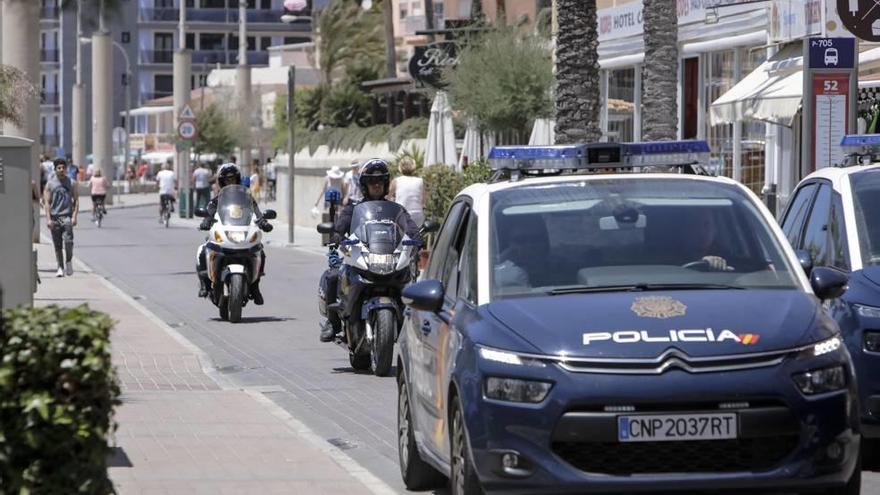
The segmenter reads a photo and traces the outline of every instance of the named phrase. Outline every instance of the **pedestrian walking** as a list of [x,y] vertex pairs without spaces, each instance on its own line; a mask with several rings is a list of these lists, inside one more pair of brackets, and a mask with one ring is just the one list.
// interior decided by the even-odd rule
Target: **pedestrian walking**
[[44,190],[47,182],[54,174],[54,165],[53,163],[46,154],[41,154],[41,168],[40,187],[40,191]]
[[363,196],[359,182],[360,174],[359,176],[360,160],[355,159],[350,162],[350,170],[345,173],[343,180],[343,204],[345,205],[359,202],[363,200]]
[[193,173],[193,183],[196,194],[196,208],[204,208],[210,200],[211,190],[211,184],[210,182],[213,174],[204,162],[200,162],[199,166]]
[[344,175],[339,166],[334,165],[326,173],[324,184],[319,194],[312,212],[313,216],[318,217],[322,212],[319,206],[323,201],[324,205],[324,210],[330,209],[332,218],[335,211],[335,206],[341,203],[342,197],[342,188]]
[[265,173],[267,181],[267,196],[269,201],[276,201],[276,193],[277,181],[276,168],[275,164],[272,159],[273,158],[268,158],[265,168]]
[[262,178],[259,167],[255,164],[253,169],[253,173],[250,178],[250,186],[251,192],[256,201],[262,201],[262,189],[261,184]]
[[58,266],[56,277],[69,276],[73,274],[72,262],[73,254],[73,227],[77,225],[77,220],[79,207],[78,198],[78,192],[74,182],[67,174],[68,164],[64,158],[57,158],[54,162],[54,175],[48,182],[44,191],[44,207],[47,225],[51,232]]
[[416,168],[414,161],[408,158],[402,158],[399,164],[399,170],[402,175],[394,179],[391,183],[389,191],[389,197],[394,201],[403,206],[410,214],[413,220],[417,225],[421,226],[424,221],[424,208],[426,196],[425,184],[423,179],[414,175]]

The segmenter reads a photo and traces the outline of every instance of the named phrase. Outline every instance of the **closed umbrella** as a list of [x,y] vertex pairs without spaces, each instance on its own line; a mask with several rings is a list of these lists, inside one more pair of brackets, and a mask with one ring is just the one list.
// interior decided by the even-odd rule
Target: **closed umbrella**
[[531,145],[551,145],[555,144],[555,120],[539,118],[535,120],[528,144]]
[[432,107],[429,122],[425,165],[443,164],[452,167],[457,166],[454,129],[451,109],[445,92],[441,91],[436,94]]
[[487,159],[491,150],[495,143],[493,134],[480,131],[475,120],[469,119],[465,135],[461,154],[458,161],[457,170],[462,172],[465,163],[472,163],[481,159]]

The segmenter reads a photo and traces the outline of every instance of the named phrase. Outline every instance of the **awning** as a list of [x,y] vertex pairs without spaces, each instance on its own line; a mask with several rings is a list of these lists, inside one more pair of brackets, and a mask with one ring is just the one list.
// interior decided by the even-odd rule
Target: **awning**
[[[131,116],[135,116],[154,115],[164,113],[173,112],[173,106],[146,106],[133,109],[129,112]],[[120,115],[124,115],[126,112],[120,112]]]

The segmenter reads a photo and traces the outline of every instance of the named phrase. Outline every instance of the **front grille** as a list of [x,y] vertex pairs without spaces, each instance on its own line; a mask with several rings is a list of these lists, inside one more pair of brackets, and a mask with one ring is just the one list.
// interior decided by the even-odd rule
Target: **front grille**
[[618,475],[660,473],[691,473],[756,471],[769,470],[779,463],[797,446],[798,437],[793,435],[759,438],[697,441],[637,442],[629,443],[607,442],[553,442],[553,451],[571,465],[585,472]]

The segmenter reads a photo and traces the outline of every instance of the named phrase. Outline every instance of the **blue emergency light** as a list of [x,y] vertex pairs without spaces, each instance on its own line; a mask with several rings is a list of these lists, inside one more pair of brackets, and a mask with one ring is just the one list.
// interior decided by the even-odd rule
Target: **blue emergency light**
[[841,141],[841,147],[848,157],[845,163],[839,164],[840,166],[857,165],[864,160],[866,164],[871,161],[875,155],[880,155],[880,134],[866,134],[864,135],[845,135]]
[[628,164],[634,167],[661,166],[708,165],[710,147],[706,141],[697,140],[681,141],[639,142],[626,144],[628,159]]

